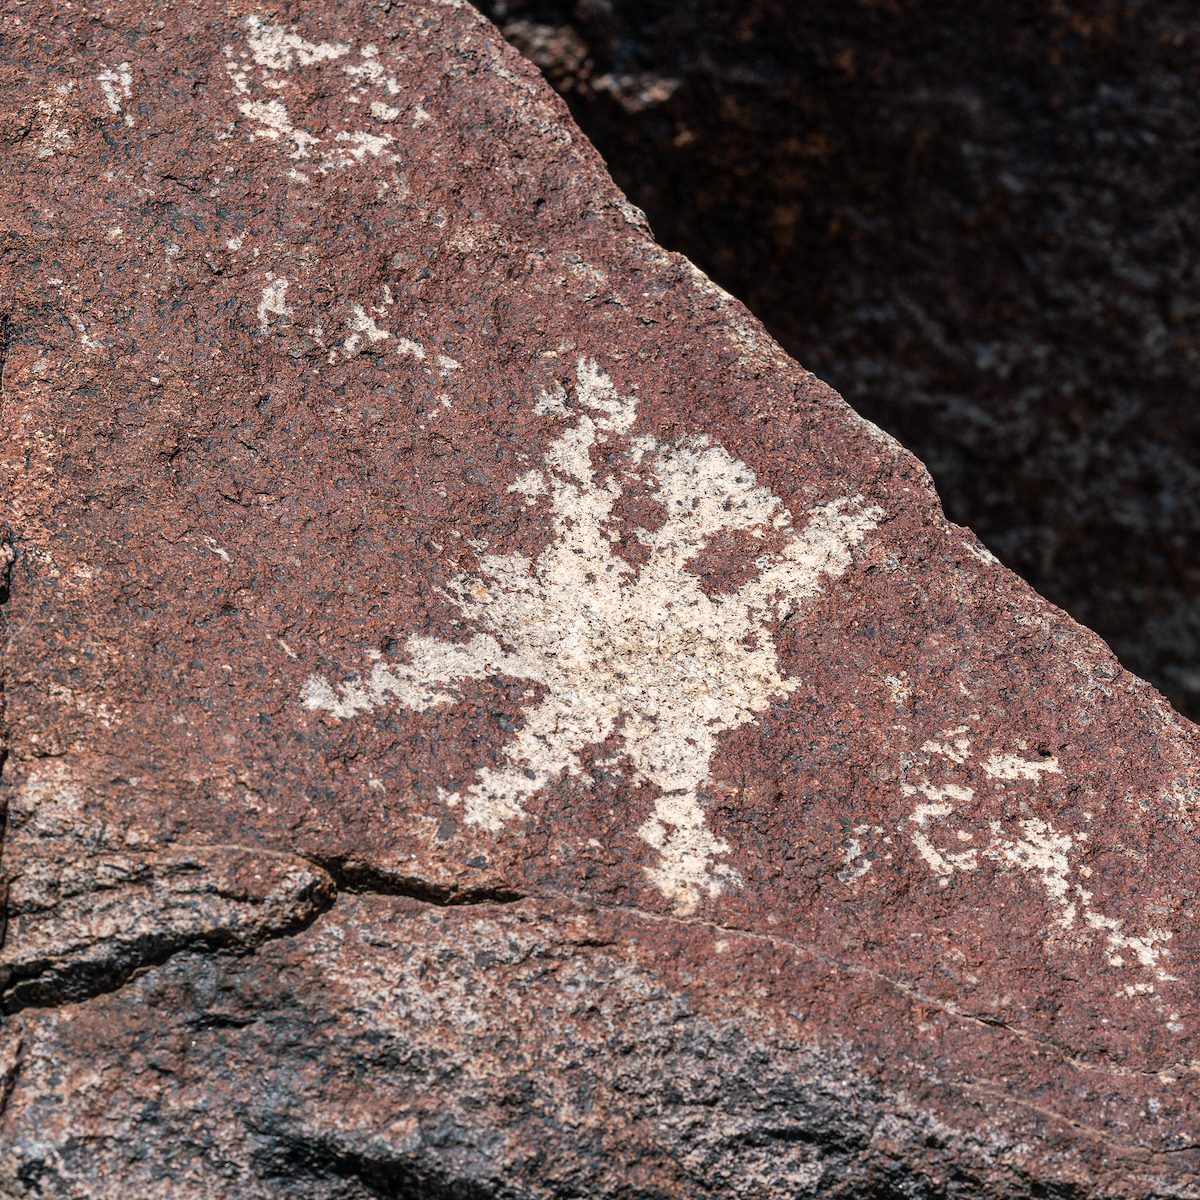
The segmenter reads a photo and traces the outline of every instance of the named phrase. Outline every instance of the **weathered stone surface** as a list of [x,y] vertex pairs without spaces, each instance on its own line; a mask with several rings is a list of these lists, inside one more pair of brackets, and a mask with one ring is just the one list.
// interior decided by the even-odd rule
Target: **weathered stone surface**
[[783,355],[744,309],[654,242],[537,74],[464,4],[5,8],[3,484],[8,933],[3,949],[0,1182],[16,1196],[1041,1196],[1200,1196],[1197,1104],[1196,729],[943,516],[921,465]]
[[1002,4],[908,0],[695,0],[687,4],[649,4],[639,0],[485,0],[481,7],[547,72],[663,244],[686,254],[751,307],[785,348],[923,458],[949,511],[1041,592],[1107,639],[1127,666],[1160,687],[1185,714],[1200,719],[1200,215],[1194,83],[1200,71],[1200,32],[1191,0],[1019,0]]

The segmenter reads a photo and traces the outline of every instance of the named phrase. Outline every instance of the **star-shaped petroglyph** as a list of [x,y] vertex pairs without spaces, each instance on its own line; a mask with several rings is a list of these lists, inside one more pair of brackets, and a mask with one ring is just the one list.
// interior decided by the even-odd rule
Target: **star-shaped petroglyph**
[[[720,735],[750,723],[798,684],[780,670],[773,629],[850,566],[852,550],[878,522],[883,512],[851,496],[812,509],[799,530],[783,503],[722,447],[700,436],[667,446],[648,436],[634,437],[637,398],[621,395],[594,362],[578,362],[572,407],[566,388],[540,396],[539,412],[575,419],[548,448],[541,467],[518,478],[508,490],[549,512],[550,540],[534,561],[518,554],[479,554],[477,574],[456,575],[446,591],[475,636],[463,643],[411,636],[401,662],[376,661],[367,674],[337,684],[315,675],[303,687],[303,704],[347,719],[389,703],[420,711],[457,701],[464,681],[500,677],[528,680],[542,689],[497,767],[481,767],[469,787],[445,798],[463,806],[466,821],[496,832],[523,813],[527,800],[565,774],[584,776],[583,752],[616,738],[635,780],[657,789],[653,810],[637,833],[660,854],[648,875],[681,912],[740,880],[732,866],[717,862],[731,847],[709,831],[701,797]],[[742,565],[750,577],[731,590],[709,594],[693,562],[715,537],[739,534],[763,550]],[[633,527],[637,565],[614,550],[617,501],[636,480],[663,516],[656,528]],[[591,452],[605,443],[605,469],[596,470]]]

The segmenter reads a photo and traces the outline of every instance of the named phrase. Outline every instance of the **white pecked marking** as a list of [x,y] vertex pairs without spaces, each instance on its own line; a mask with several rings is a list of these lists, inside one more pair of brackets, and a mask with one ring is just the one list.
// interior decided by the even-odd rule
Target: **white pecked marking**
[[[1086,832],[1066,833],[1040,817],[989,822],[989,833],[979,839],[979,844],[962,850],[962,841],[976,841],[976,835],[960,829],[954,836],[960,847],[950,851],[935,834],[951,816],[974,804],[977,790],[952,783],[934,785],[929,778],[941,766],[959,767],[971,757],[971,739],[964,725],[927,740],[915,754],[905,755],[905,781],[900,786],[904,795],[923,797],[903,826],[917,853],[937,878],[938,886],[945,888],[956,871],[977,871],[985,858],[1005,871],[1017,871],[1032,877],[1044,892],[1055,926],[1062,931],[1085,929],[1103,935],[1108,964],[1115,967],[1136,966],[1150,972],[1156,983],[1176,980],[1163,965],[1172,932],[1155,927],[1138,936],[1125,933],[1124,922],[1096,910],[1093,892],[1078,881],[1092,877],[1092,867],[1078,862],[1081,846],[1089,840]],[[1045,775],[1063,775],[1057,758],[1028,758],[1018,753],[993,753],[979,765],[985,780],[1039,787]],[[1124,990],[1129,995],[1154,994],[1154,984],[1147,982]],[[909,770],[920,757],[925,760],[924,771]]]
[[122,116],[125,125],[133,126],[133,117],[124,111],[124,103],[132,98],[132,70],[129,62],[122,62],[115,67],[103,69],[95,78],[99,84],[107,106],[113,114]]
[[[701,796],[720,734],[750,723],[799,684],[779,669],[772,623],[794,612],[850,566],[852,551],[877,524],[883,512],[851,496],[812,509],[800,529],[780,500],[757,482],[751,469],[702,436],[667,446],[650,437],[632,437],[638,401],[617,393],[611,380],[595,363],[580,359],[575,377],[575,421],[548,447],[541,467],[521,475],[508,490],[547,507],[553,539],[537,558],[480,553],[478,575],[455,575],[448,592],[465,621],[479,631],[467,642],[449,643],[418,636],[408,639],[404,662],[376,662],[365,676],[335,685],[322,676],[310,677],[301,694],[305,707],[349,718],[391,702],[419,711],[458,700],[464,681],[506,676],[529,681],[541,690],[497,766],[480,767],[473,783],[445,800],[463,806],[466,822],[495,831],[523,815],[526,801],[564,774],[584,778],[583,752],[617,736],[634,781],[655,788],[652,813],[636,831],[660,856],[647,875],[681,912],[741,881],[733,867],[717,862],[731,848],[709,831]],[[714,536],[733,531],[771,535],[778,547],[755,560],[753,577],[728,593],[709,596],[689,564]],[[636,568],[613,550],[614,508],[628,479],[645,483],[666,516],[660,528],[631,530],[645,560]],[[613,476],[601,479],[592,465],[592,450],[601,443],[622,447]],[[538,401],[539,413],[568,414],[566,390],[559,389]]]
[[286,278],[267,275],[267,281],[262,290],[257,312],[260,330],[265,333],[269,331],[272,317],[292,317],[292,310],[285,301],[289,282]]

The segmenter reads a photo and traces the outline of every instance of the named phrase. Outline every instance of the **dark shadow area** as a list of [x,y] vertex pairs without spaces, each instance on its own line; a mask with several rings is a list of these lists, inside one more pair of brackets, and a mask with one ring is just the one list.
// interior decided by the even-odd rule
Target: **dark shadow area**
[[927,462],[951,519],[971,525],[1006,564],[1110,642],[1127,666],[1159,686],[1183,712],[1200,717],[1200,20],[1191,2],[986,2],[714,0],[685,4],[640,0],[487,0],[480,6],[556,85],[632,200],[646,210],[660,242],[689,256],[755,312],[791,353]]

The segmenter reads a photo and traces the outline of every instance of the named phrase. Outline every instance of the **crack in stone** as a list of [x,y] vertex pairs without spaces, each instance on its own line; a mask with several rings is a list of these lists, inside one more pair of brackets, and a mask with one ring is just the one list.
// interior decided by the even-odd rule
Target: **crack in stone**
[[[330,879],[329,897],[301,918],[267,931],[253,942],[238,944],[233,929],[219,930],[155,947],[149,944],[135,965],[81,998],[47,995],[23,999],[9,994],[0,1004],[0,1012],[10,1014],[25,1008],[51,1008],[111,994],[152,967],[161,966],[181,952],[230,953],[249,958],[268,942],[302,934],[334,909],[341,895],[361,895],[408,899],[432,907],[503,906],[529,901],[559,901],[594,910],[623,913],[643,920],[699,927],[802,952],[826,965],[855,976],[873,979],[958,1021],[1004,1031],[1025,1042],[1055,1053],[1064,1063],[1081,1071],[1123,1077],[1158,1077],[1165,1072],[1200,1073],[1198,1064],[1182,1061],[1154,1068],[1134,1068],[1089,1062],[1074,1055],[1066,1045],[1041,1033],[996,1018],[972,1013],[952,1001],[932,996],[915,986],[867,966],[846,961],[813,944],[780,935],[728,925],[710,919],[604,901],[578,893],[555,889],[527,892],[501,885],[466,887],[411,875],[402,875],[374,865],[341,858],[295,854],[239,844],[216,844],[190,847],[181,845],[170,849],[237,850],[262,856],[287,858],[302,862]],[[1078,1125],[1072,1119],[1058,1114],[1062,1120]]]
[[400,875],[370,864],[343,859],[318,857],[307,857],[308,862],[325,872],[334,882],[338,894],[363,894],[407,898],[438,907],[478,905],[500,905],[520,902],[531,897],[514,889],[497,886],[465,887],[441,883],[418,876]]
[[136,963],[126,969],[99,976],[84,995],[68,996],[61,994],[61,990],[46,986],[25,990],[19,985],[0,1001],[0,1013],[9,1016],[26,1009],[53,1009],[84,1002],[119,991],[139,976],[154,967],[163,965],[179,954],[189,952],[230,952],[248,957],[263,944],[284,937],[295,936],[311,926],[329,907],[319,909],[292,923],[268,932],[253,946],[238,946],[234,939],[224,937],[232,931],[221,929],[179,941],[149,935],[134,941]]
[[[0,1014],[11,1015],[25,1009],[51,1009],[88,1001],[118,991],[140,975],[184,952],[227,953],[250,957],[263,943],[301,934],[334,905],[338,893],[332,882],[326,890],[316,886],[307,890],[314,903],[307,911],[301,910],[280,924],[255,931],[249,938],[239,938],[240,930],[233,924],[181,935],[169,930],[151,931],[123,942],[113,938],[120,961],[76,962],[60,967],[52,954],[24,965],[21,977],[6,980],[0,998]],[[46,977],[42,972],[53,969],[63,973]]]
[[[250,957],[265,943],[302,933],[333,908],[341,894],[364,894],[403,898],[438,907],[516,903],[528,897],[513,889],[500,886],[465,887],[414,876],[397,874],[370,864],[335,858],[314,857],[234,843],[174,844],[147,858],[172,861],[191,854],[210,856],[230,852],[266,859],[278,859],[306,867],[316,876],[312,885],[295,898],[292,918],[269,927],[246,929],[233,922],[198,931],[178,931],[165,927],[123,939],[119,936],[100,940],[99,949],[107,941],[113,945],[112,957],[71,961],[69,943],[65,954],[53,942],[45,954],[6,969],[11,973],[0,987],[0,1013],[9,1015],[28,1008],[57,1008],[114,993],[151,968],[163,965],[180,953],[223,953]],[[85,857],[101,860],[115,850]]]
[[239,945],[232,936],[225,940],[220,930],[150,951],[131,969],[85,997],[56,999],[49,997],[13,1004],[8,997],[0,1009],[7,1014],[28,1007],[48,1008],[112,993],[152,966],[160,966],[181,952],[229,952],[250,958],[265,943],[302,934],[335,908],[340,895],[362,895],[409,899],[432,907],[501,906],[530,901],[557,901],[595,910],[624,913],[642,920],[702,927],[717,933],[750,939],[806,953],[820,962],[852,975],[876,980],[920,1003],[937,1009],[953,1019],[988,1029],[1000,1029],[1027,1043],[1055,1053],[1065,1063],[1080,1071],[1124,1077],[1154,1077],[1170,1071],[1197,1073],[1198,1065],[1183,1061],[1155,1068],[1133,1068],[1089,1062],[1074,1055],[1066,1045],[1045,1035],[998,1018],[974,1014],[951,1001],[930,995],[916,986],[869,967],[844,960],[815,945],[783,936],[729,925],[708,919],[602,901],[579,893],[553,889],[532,893],[501,885],[465,887],[416,876],[396,874],[374,865],[332,857],[293,855],[267,849],[236,845],[205,845],[203,850],[234,849],[262,855],[293,858],[328,876],[332,886],[326,900],[302,918],[267,932],[252,944]]
[[549,890],[534,899],[554,898],[608,911],[624,912],[647,920],[701,926],[719,933],[756,940],[801,951],[828,965],[850,974],[874,979],[896,989],[910,998],[938,1009],[954,1019],[989,1028],[999,1028],[1022,1040],[1056,1052],[1066,1063],[1080,1070],[1122,1076],[1159,1076],[1166,1070],[1200,1074],[1200,1064],[1179,1062],[1166,1067],[1138,1069],[1092,1063],[1074,1056],[1066,1045],[1042,1034],[992,1017],[984,1017],[970,1012],[951,1001],[931,996],[914,986],[869,967],[845,961],[812,944],[774,934],[727,925],[708,919],[669,912],[655,912],[632,905],[607,903],[574,893]]
[[[9,996],[0,1008],[7,1015],[25,1008],[53,1008],[114,993],[151,968],[161,966],[180,953],[229,953],[251,958],[265,943],[301,935],[331,912],[342,895],[363,895],[407,899],[435,907],[511,905],[525,901],[557,901],[594,910],[623,913],[641,920],[702,927],[722,934],[754,940],[806,953],[821,963],[852,975],[876,980],[912,999],[944,1012],[950,1018],[989,1029],[1002,1029],[1022,1041],[1056,1053],[1064,1063],[1080,1071],[1123,1076],[1157,1076],[1168,1070],[1195,1074],[1196,1064],[1179,1062],[1168,1068],[1140,1069],[1092,1063],[1074,1056],[1066,1046],[1046,1036],[996,1018],[979,1016],[950,1001],[930,996],[917,987],[866,966],[847,962],[812,944],[775,934],[750,930],[699,917],[604,901],[577,893],[554,889],[529,894],[501,885],[462,887],[416,876],[400,875],[374,865],[332,857],[294,855],[262,848],[230,845],[203,849],[232,849],[298,860],[327,876],[331,885],[323,902],[297,920],[267,931],[252,944],[238,945],[232,937],[224,941],[221,930],[173,944],[147,948],[134,967],[106,981],[104,986],[81,998],[36,997],[14,1004]],[[1112,1141],[1111,1131],[1098,1130],[1063,1113],[1029,1102],[1006,1091],[1003,1099],[1066,1124],[1086,1135]],[[1180,1148],[1164,1150],[1122,1141],[1126,1149],[1151,1158],[1180,1153]],[[988,1096],[1000,1095],[986,1081],[958,1080],[964,1090]],[[10,1093],[16,1085],[15,1072],[6,1089]]]

